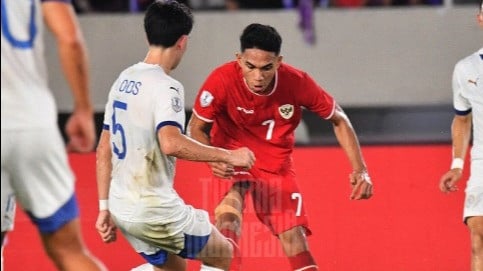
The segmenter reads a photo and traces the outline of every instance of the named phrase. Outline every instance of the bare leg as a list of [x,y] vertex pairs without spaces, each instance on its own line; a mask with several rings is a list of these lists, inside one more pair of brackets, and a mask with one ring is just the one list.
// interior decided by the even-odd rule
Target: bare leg
[[471,271],[483,271],[483,216],[474,216],[476,217],[471,217],[467,219],[467,224],[470,231],[471,247],[472,254],[471,257]]
[[62,226],[60,229],[53,233],[45,234],[41,234],[41,238],[46,252],[59,270],[72,271],[76,270],[91,271],[107,270],[106,269],[99,260],[92,256],[84,244],[82,238],[79,219],[75,219]]
[[203,264],[209,266],[217,268],[224,270],[228,270],[232,259],[233,248],[230,242],[228,242],[224,236],[213,226],[211,234],[207,243],[197,256],[197,259],[201,260]]
[[305,234],[304,228],[300,226],[297,226],[278,235],[283,249],[285,253],[288,258],[293,270],[308,270],[306,271],[318,270],[317,266],[309,250],[308,245]]
[[221,201],[215,210],[216,226],[225,237],[232,243],[234,250],[233,258],[230,269],[231,271],[239,270],[241,265],[241,254],[238,246],[238,242],[241,232],[244,203],[245,196],[250,186],[250,182],[240,182],[234,184],[229,191]]

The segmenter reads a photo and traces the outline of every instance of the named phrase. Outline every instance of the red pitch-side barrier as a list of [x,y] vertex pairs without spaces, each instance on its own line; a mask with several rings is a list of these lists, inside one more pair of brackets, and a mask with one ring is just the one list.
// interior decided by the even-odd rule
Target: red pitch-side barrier
[[[450,165],[451,145],[433,145],[428,146],[364,146],[363,150],[374,184],[375,195],[370,201],[353,201],[349,200],[350,188],[347,177],[351,170],[343,151],[337,147],[304,147],[295,149],[294,158],[299,182],[313,235],[309,237],[310,247],[321,270],[350,271],[469,271],[470,252],[469,235],[462,221],[462,210],[464,198],[464,180],[460,185],[458,193],[448,195],[441,193],[437,187],[440,176]],[[91,251],[103,261],[111,271],[124,271],[143,263],[143,259],[133,251],[122,237],[115,244],[103,244],[99,239],[94,227],[98,206],[95,176],[95,154],[82,155],[72,154],[70,160],[77,178],[77,192],[81,210],[82,228],[85,240]],[[251,203],[247,204],[241,243],[244,270],[256,271],[289,270],[288,262],[284,256],[277,240],[256,220]],[[4,253],[6,271],[25,270],[55,270],[42,250],[37,233],[26,216],[18,211],[15,231],[9,235],[7,246]],[[228,181],[220,184],[213,181],[205,164],[178,160],[176,188],[187,203],[212,211],[220,196],[229,185]],[[187,270],[199,270],[199,263],[190,261]],[[469,174],[465,169],[465,181]]]

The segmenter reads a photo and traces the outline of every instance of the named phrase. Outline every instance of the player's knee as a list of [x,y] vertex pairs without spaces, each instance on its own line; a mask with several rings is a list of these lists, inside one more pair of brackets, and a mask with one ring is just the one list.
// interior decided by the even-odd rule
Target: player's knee
[[280,241],[285,252],[287,256],[292,256],[304,251],[308,249],[307,245],[307,241],[305,237],[303,228],[299,227],[295,227],[278,235]]
[[475,255],[483,255],[483,235],[481,232],[471,231],[471,241],[472,253]]
[[471,244],[473,253],[479,254],[483,254],[483,224],[482,226],[483,218],[481,217],[472,217],[467,220],[467,223],[470,231],[471,239]]
[[216,221],[222,223],[236,223],[240,224],[242,219],[242,214],[240,210],[229,205],[223,203],[218,206],[214,209],[215,217]]
[[226,229],[237,232],[240,228],[241,226],[241,222],[239,216],[236,215],[231,213],[223,213],[216,218],[216,226],[219,230]]

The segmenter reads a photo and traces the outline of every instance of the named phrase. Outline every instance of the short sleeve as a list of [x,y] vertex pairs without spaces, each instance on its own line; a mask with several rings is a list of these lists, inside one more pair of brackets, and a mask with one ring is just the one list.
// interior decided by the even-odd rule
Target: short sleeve
[[456,64],[454,70],[452,80],[453,99],[453,103],[454,109],[456,114],[461,115],[465,115],[471,112],[471,105],[468,100],[464,95],[465,91],[465,85],[463,80],[464,70],[464,66],[461,61]]
[[160,85],[159,91],[156,91],[156,95],[153,96],[155,100],[153,104],[154,120],[156,127],[157,132],[162,126],[170,125],[178,127],[183,134],[185,131],[184,90],[183,87],[180,83],[175,81],[170,82],[166,82]]
[[336,103],[333,97],[314,81],[314,79],[306,73],[304,73],[303,78],[303,87],[300,92],[301,105],[305,107],[309,110],[317,114],[321,117],[325,119],[331,118],[334,113]]

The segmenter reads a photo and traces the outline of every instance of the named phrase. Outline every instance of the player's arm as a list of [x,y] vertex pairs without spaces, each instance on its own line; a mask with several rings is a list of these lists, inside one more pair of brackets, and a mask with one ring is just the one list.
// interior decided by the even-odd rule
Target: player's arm
[[96,171],[99,206],[99,212],[95,227],[104,242],[108,243],[116,240],[116,228],[110,216],[110,213],[108,207],[108,200],[111,178],[112,165],[111,158],[112,154],[110,144],[110,137],[109,130],[102,130],[99,142],[96,151]]
[[[206,145],[210,145],[209,131],[211,127],[211,124],[199,118],[194,112],[191,117],[187,126],[187,134],[192,138]],[[221,178],[229,178],[233,176],[234,172],[234,167],[229,164],[221,162],[210,162],[209,165],[214,175]]]
[[470,113],[466,115],[455,115],[452,122],[451,129],[452,135],[452,139],[453,159],[462,159],[460,164],[453,163],[449,171],[444,174],[441,178],[439,185],[441,192],[452,192],[457,191],[456,183],[459,181],[462,175],[463,166],[463,162],[470,143],[472,123],[472,114]]
[[254,154],[246,147],[235,150],[228,150],[207,145],[202,143],[182,134],[180,130],[177,126],[165,125],[158,130],[158,138],[161,150],[164,154],[187,160],[205,162],[222,162],[237,166],[243,167],[249,169],[253,166],[255,159]]
[[187,135],[192,138],[199,142],[200,142],[206,145],[211,145],[210,142],[209,134],[208,134],[211,127],[211,123],[209,123],[201,119],[194,113],[193,113],[188,123],[187,128]]
[[56,42],[61,65],[63,71],[72,93],[74,104],[74,111],[66,126],[66,133],[70,136],[69,149],[83,152],[92,151],[95,145],[95,129],[93,117],[93,110],[89,90],[88,60],[86,49],[81,30],[77,21],[76,15],[70,2],[67,0],[63,1],[44,1],[42,5],[44,20],[54,36]]
[[335,135],[340,145],[345,152],[354,171],[350,175],[350,179],[352,187],[351,199],[369,199],[372,195],[372,186],[363,157],[358,139],[350,121],[346,114],[339,105],[336,105],[334,113],[330,119],[333,125]]

